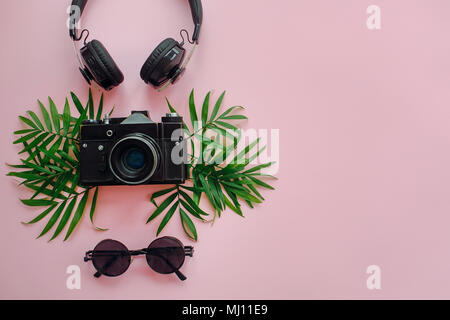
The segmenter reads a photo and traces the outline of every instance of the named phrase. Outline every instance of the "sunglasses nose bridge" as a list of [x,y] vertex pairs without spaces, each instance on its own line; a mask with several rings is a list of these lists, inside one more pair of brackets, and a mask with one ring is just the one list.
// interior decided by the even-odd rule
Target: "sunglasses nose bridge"
[[129,251],[130,257],[130,265],[132,264],[136,256],[143,255],[147,254],[147,248],[144,248],[144,249],[133,251]]

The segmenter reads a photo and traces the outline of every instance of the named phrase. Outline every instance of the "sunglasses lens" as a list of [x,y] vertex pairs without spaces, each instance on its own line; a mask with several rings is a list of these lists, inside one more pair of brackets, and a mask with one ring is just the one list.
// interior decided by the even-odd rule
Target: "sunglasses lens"
[[113,240],[104,240],[98,244],[93,251],[92,255],[92,259],[94,267],[103,275],[113,277],[118,276],[124,273],[128,268],[131,262],[131,258],[127,248],[121,243],[117,241]]
[[184,248],[181,242],[175,238],[169,237],[163,237],[152,242],[148,248],[148,252],[146,256],[149,266],[155,271],[162,274],[169,274],[174,272],[181,268],[183,264],[185,259],[185,255]]

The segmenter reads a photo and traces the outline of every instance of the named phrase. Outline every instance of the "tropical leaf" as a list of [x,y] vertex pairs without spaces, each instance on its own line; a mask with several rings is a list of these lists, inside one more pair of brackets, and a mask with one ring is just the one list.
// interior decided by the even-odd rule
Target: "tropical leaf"
[[171,188],[159,191],[152,194],[151,198],[151,202],[154,202],[155,199],[167,194],[178,188],[176,187],[171,187]]
[[33,131],[32,133],[27,134],[27,135],[20,138],[14,141],[13,144],[20,144],[24,142],[26,142],[38,135],[41,132],[37,131]]
[[65,201],[61,203],[58,208],[54,213],[41,233],[38,237],[39,238],[46,234],[55,224],[59,218],[62,212],[66,205],[67,201]]
[[181,199],[180,198],[179,202],[189,213],[198,219],[203,220],[204,222],[204,218],[190,205],[185,201]]
[[55,104],[51,98],[50,97],[48,98],[50,107],[50,112],[52,120],[56,133],[59,133],[60,131],[60,120],[58,111]]
[[51,241],[57,237],[61,232],[64,228],[68,222],[72,213],[78,198],[78,196],[75,196],[71,201],[67,207],[62,218],[61,219],[51,239],[49,240]]
[[40,130],[43,131],[45,130],[43,125],[38,116],[32,111],[31,111],[26,112],[30,115],[33,121]]
[[14,132],[15,135],[18,135],[27,134],[31,132],[35,132],[36,129],[22,129],[24,130],[19,130]]
[[225,201],[228,208],[229,208],[240,216],[243,217],[244,217],[244,216],[240,207],[241,206],[236,206],[230,202],[230,201],[225,195]]
[[94,109],[94,103],[93,98],[92,91],[93,90],[89,89],[89,96],[88,105],[89,115],[89,119],[94,119],[95,110]]
[[[79,185],[79,154],[78,137],[82,121],[86,119],[88,111],[90,116],[96,112],[96,117],[101,119],[104,107],[102,95],[97,109],[94,105],[94,99],[90,90],[88,101],[85,108],[75,94],[71,91],[71,100],[80,114],[75,118],[71,114],[69,99],[65,99],[65,105],[60,113],[52,98],[48,97],[48,108],[38,99],[38,105],[41,112],[40,118],[34,111],[28,111],[26,115],[18,118],[26,125],[25,129],[17,130],[13,133],[18,136],[14,143],[24,147],[18,154],[27,154],[24,159],[20,159],[20,164],[9,166],[17,170],[6,175],[23,180],[21,184],[33,191],[33,195],[28,199],[21,200],[24,205],[35,207],[46,207],[44,211],[26,224],[33,224],[39,222],[52,212],[54,212],[39,236],[40,237],[46,234],[56,225],[56,229],[50,241],[56,238],[70,221],[64,241],[68,239],[81,220],[86,207],[91,188],[85,188]],[[90,208],[90,219],[92,224],[99,192],[96,187]],[[93,226],[98,230],[107,230],[99,228]]]
[[28,222],[22,224],[34,224],[40,221],[48,215],[57,205],[57,203],[55,203],[50,206],[43,212],[35,218],[32,220]]
[[[39,130],[39,128],[29,119],[23,116],[19,116],[19,118],[23,123],[32,128],[36,130]],[[19,134],[21,134],[20,132],[19,130]]]
[[210,98],[211,92],[208,92],[204,100],[202,108],[202,125],[204,128],[208,120],[209,108]]
[[191,123],[193,128],[194,133],[197,132],[198,128],[198,118],[195,104],[194,95],[194,90],[192,90],[190,95],[189,102],[189,107]]
[[176,201],[173,206],[169,209],[162,221],[157,231],[157,235],[159,235],[172,217],[174,213],[179,205],[179,203],[180,202]]
[[82,115],[84,111],[84,109],[85,109],[76,95],[72,92],[71,91],[71,96],[75,106],[76,106],[77,109],[80,115]]
[[71,118],[70,107],[67,99],[66,99],[63,116],[63,127],[64,135],[66,135],[69,133]]
[[197,241],[198,239],[197,231],[195,226],[191,219],[189,217],[184,210],[180,208],[180,210],[179,210],[183,228],[185,232],[192,240]]
[[[200,208],[193,200],[188,194],[183,191],[179,189],[178,191],[182,198],[184,198],[195,211],[199,216],[204,215],[204,216],[208,216],[208,213],[207,213],[201,209]],[[197,190],[199,190],[198,188]]]
[[211,114],[210,119],[211,122],[215,120],[218,113],[220,109],[225,96],[226,92],[224,91],[219,98],[216,103]]
[[[227,115],[236,110],[240,110],[245,109],[241,106],[236,106],[232,107],[228,109],[217,118],[219,119],[223,119],[227,117]],[[248,118],[242,115],[241,117],[244,119],[246,119]]]
[[160,206],[157,207],[157,208],[150,217],[147,221],[147,223],[151,222],[154,219],[159,215],[174,201],[177,196],[177,193],[174,193],[168,197],[162,202]]
[[83,215],[85,209],[89,194],[89,189],[85,191],[83,196],[79,203],[74,215],[74,216],[70,224],[64,240],[65,241],[67,240],[75,228],[78,224],[80,220]]
[[224,121],[215,121],[216,125],[217,125],[224,128],[235,131],[239,131],[239,130],[236,126]]
[[[267,147],[259,145],[260,140],[258,139],[246,145],[243,149],[238,151],[238,145],[242,135],[240,130],[232,121],[248,119],[245,115],[234,113],[245,109],[240,106],[231,107],[220,113],[226,92],[223,92],[215,104],[208,121],[204,119],[208,118],[210,94],[206,97],[201,110],[202,122],[204,129],[201,133],[193,133],[191,137],[201,142],[204,152],[197,158],[190,164],[192,180],[195,188],[202,190],[193,191],[192,202],[198,206],[201,197],[204,193],[219,217],[221,212],[228,208],[243,217],[240,200],[245,202],[253,208],[255,203],[261,203],[264,199],[257,187],[272,189],[270,185],[254,176],[254,172],[259,174],[261,169],[268,167],[273,163],[259,165],[253,169],[248,167],[260,154]],[[191,203],[185,202],[188,207],[182,206],[189,213],[189,208],[195,212]],[[218,135],[211,140],[209,131],[214,131]],[[229,163],[225,165],[231,154],[235,154]],[[194,114],[191,102],[190,115]],[[193,92],[189,100],[193,102]],[[196,118],[191,116],[191,121]]]
[[227,120],[247,120],[248,118],[246,116],[242,115],[232,115],[228,116],[224,117],[225,116],[220,117],[220,119]]
[[83,120],[86,120],[88,109],[88,107],[87,107],[83,109],[80,115],[80,116],[76,122],[73,128],[72,136],[78,138],[81,125]]
[[36,207],[47,206],[51,206],[57,203],[54,201],[49,200],[45,199],[27,199],[25,200],[21,200],[21,202],[27,206]]

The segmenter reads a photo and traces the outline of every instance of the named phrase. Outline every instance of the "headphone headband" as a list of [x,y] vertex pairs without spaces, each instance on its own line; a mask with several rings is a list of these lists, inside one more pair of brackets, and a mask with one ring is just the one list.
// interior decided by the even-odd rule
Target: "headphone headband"
[[203,10],[201,0],[189,0],[189,2],[193,19],[195,29],[191,40],[197,43],[200,35],[201,26],[203,21]]
[[[198,43],[201,27],[203,20],[203,10],[201,0],[189,0],[189,3],[194,24],[194,32],[192,37],[192,41]],[[70,37],[74,40],[78,40],[78,31],[76,25],[81,17],[87,4],[88,0],[72,0],[72,9],[74,5],[80,9],[80,18],[79,16],[75,23],[71,24],[70,33]],[[71,15],[73,11],[71,8]]]
[[77,19],[70,25],[69,34],[72,39],[75,40],[78,38],[78,29],[76,29],[76,25],[77,25],[83,13],[87,3],[87,0],[73,0],[71,5],[70,14],[73,14],[74,7],[78,7],[80,11],[80,16],[75,18]]

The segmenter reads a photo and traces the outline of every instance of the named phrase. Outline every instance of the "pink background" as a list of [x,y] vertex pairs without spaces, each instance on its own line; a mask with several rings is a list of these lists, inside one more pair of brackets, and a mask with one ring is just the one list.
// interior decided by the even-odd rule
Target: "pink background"
[[[140,1],[98,0],[90,3],[84,19],[92,37],[102,40],[120,66],[126,79],[121,87],[106,95],[106,106],[116,106],[116,115],[126,115],[132,109],[149,109],[154,120],[166,112],[165,95],[186,115],[189,90],[195,87],[198,101],[212,88],[216,99],[222,90],[228,90],[226,105],[244,105],[250,119],[246,127],[281,129],[281,158],[276,191],[264,193],[267,201],[254,210],[246,210],[245,220],[228,211],[214,226],[198,225],[200,240],[194,244],[197,254],[182,267],[189,280],[182,283],[173,276],[158,275],[148,269],[145,259],[136,259],[126,274],[116,279],[93,279],[93,266],[82,262],[83,253],[105,237],[121,240],[131,249],[140,248],[153,241],[158,224],[144,224],[153,208],[147,200],[154,187],[102,188],[96,219],[98,225],[112,229],[106,233],[95,232],[86,216],[69,241],[63,243],[61,237],[49,244],[45,239],[35,240],[46,222],[27,227],[19,223],[38,214],[18,201],[27,194],[12,178],[1,178],[2,212],[0,227],[0,298],[71,299],[179,299],[450,298],[450,196],[450,42],[448,38],[450,4],[448,0],[364,0],[204,1],[205,19],[200,46],[184,79],[161,95],[145,85],[139,78],[140,68],[152,49],[165,37],[177,37],[181,28],[193,29],[187,1]],[[2,99],[1,162],[17,162],[18,147],[12,146],[12,132],[22,127],[16,116],[30,110],[38,110],[36,99],[46,100],[49,94],[60,107],[72,89],[85,100],[88,87],[79,74],[65,25],[68,0],[1,1],[0,20],[2,37],[0,95]],[[366,267],[373,264],[380,265],[382,272],[382,291],[371,291],[366,288]],[[366,8],[373,3],[382,8],[382,30],[373,32],[366,28]],[[82,268],[82,289],[70,291],[66,287],[66,268],[74,263]],[[176,216],[163,233],[179,237],[186,244],[193,244],[184,236]],[[5,175],[8,169],[2,164],[0,174]]]

